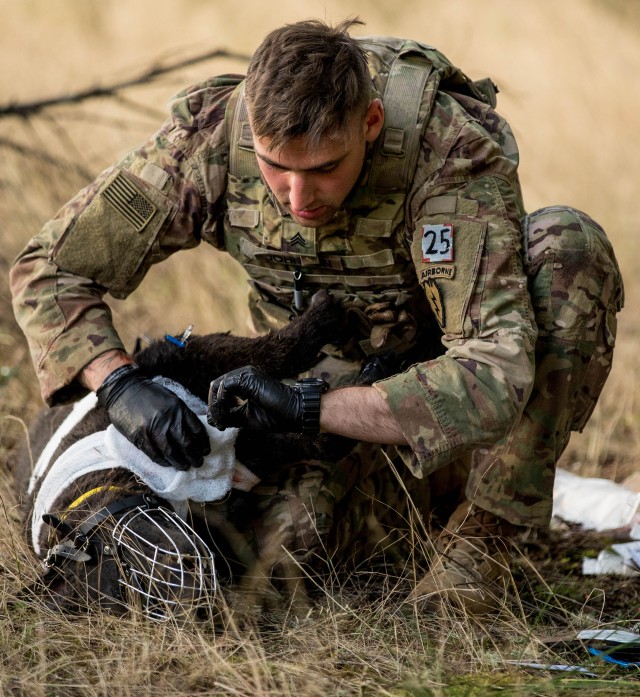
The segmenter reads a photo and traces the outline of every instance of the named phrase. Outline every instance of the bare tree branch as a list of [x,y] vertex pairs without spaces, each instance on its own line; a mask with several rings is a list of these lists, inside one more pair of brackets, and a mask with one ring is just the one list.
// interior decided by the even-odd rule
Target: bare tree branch
[[134,86],[152,82],[167,74],[204,61],[217,58],[227,58],[244,61],[248,61],[250,56],[235,53],[224,50],[216,50],[170,64],[152,67],[136,77],[108,85],[89,88],[70,94],[53,97],[35,101],[19,103],[10,103],[4,106],[0,106],[0,118],[11,116],[27,118],[53,106],[79,103],[85,100],[115,95],[121,91]]

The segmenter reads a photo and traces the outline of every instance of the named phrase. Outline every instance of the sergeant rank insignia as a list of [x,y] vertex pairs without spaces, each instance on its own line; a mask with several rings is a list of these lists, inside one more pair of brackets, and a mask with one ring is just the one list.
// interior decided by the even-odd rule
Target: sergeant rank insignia
[[300,246],[304,248],[307,244],[303,236],[298,231],[289,241],[289,245],[293,247],[294,246]]
[[289,221],[283,221],[282,228],[282,235],[280,248],[282,252],[293,253],[300,255],[314,257],[316,256],[316,247],[317,243],[316,236],[316,230],[313,228],[305,228]]

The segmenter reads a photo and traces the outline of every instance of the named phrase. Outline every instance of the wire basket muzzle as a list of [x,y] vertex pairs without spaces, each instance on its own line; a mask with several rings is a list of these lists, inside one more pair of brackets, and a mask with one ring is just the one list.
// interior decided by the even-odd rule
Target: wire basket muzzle
[[120,583],[127,589],[128,603],[150,619],[162,621],[186,615],[200,608],[210,608],[217,586],[214,557],[206,543],[191,527],[172,511],[164,507],[148,508],[137,506],[120,517],[113,529],[112,535],[121,569]]

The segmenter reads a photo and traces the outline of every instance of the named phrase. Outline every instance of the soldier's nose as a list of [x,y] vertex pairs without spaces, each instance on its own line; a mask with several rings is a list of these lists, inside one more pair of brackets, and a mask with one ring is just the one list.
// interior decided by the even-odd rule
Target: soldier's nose
[[290,205],[293,210],[300,211],[310,209],[314,207],[314,190],[308,178],[302,173],[292,173],[289,183],[289,199]]

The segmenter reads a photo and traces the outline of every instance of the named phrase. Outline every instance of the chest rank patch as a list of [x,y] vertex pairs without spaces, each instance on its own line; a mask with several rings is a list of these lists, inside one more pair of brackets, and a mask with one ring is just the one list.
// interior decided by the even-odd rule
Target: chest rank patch
[[[454,258],[454,232],[452,224],[440,224],[435,223],[422,226],[422,261],[426,263],[440,263],[453,262]],[[447,274],[440,274],[441,277],[447,277]]]
[[307,246],[307,243],[303,237],[300,232],[296,232],[291,239],[287,240],[288,246],[293,247],[298,246],[304,248]]
[[285,221],[283,225],[281,244],[281,251],[296,254],[303,256],[316,256],[316,232],[314,228],[305,228]]

